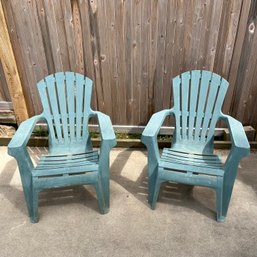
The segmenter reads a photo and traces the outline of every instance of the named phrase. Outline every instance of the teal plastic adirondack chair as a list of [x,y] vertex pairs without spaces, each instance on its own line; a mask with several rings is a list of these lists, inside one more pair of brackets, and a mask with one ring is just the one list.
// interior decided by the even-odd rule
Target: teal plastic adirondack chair
[[[21,124],[8,146],[8,153],[17,159],[26,202],[30,218],[33,223],[38,221],[38,195],[39,191],[50,188],[55,188],[76,185],[82,185],[89,184],[94,186],[96,191],[99,207],[102,214],[107,213],[109,209],[109,154],[111,149],[116,143],[115,136],[109,116],[97,111],[91,110],[90,105],[92,90],[92,81],[88,78],[80,74],[71,72],[60,72],[48,76],[37,84],[43,108],[43,113],[29,119]],[[46,120],[48,125],[49,133],[49,154],[41,157],[37,166],[34,166],[28,153],[26,146],[35,125],[39,120]],[[88,120],[92,117],[97,117],[101,135],[101,143],[100,152],[93,150],[88,129]]]
[[[173,79],[173,87],[174,107],[170,109],[160,111],[154,114],[147,125],[142,135],[142,142],[147,146],[148,154],[148,184],[149,202],[152,208],[155,209],[161,183],[165,181],[170,181],[187,184],[213,188],[216,192],[217,221],[224,221],[226,216],[239,163],[241,158],[249,154],[250,147],[241,123],[235,119],[222,113],[221,109],[228,86],[228,82],[217,74],[207,71],[194,70],[181,74]],[[231,135],[232,147],[225,164],[222,163],[220,158],[213,153],[214,143],[214,134],[215,126],[218,120],[224,120],[227,124]],[[157,141],[157,136],[164,119],[170,115],[174,115],[176,125],[171,148],[164,148],[160,157]]]

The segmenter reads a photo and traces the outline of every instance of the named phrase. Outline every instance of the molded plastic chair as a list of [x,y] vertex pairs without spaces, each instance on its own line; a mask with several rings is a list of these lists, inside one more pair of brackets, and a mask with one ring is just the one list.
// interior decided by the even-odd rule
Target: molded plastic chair
[[[109,154],[111,149],[116,143],[115,136],[109,116],[97,111],[91,110],[90,105],[92,90],[92,81],[83,75],[71,72],[60,72],[48,76],[37,84],[43,108],[43,113],[27,120],[21,124],[8,146],[8,153],[16,158],[19,167],[23,189],[30,218],[33,223],[38,221],[38,192],[44,189],[78,185],[90,184],[95,187],[101,214],[107,213],[109,209]],[[28,153],[26,146],[35,125],[39,120],[46,120],[48,125],[49,133],[49,154],[41,157],[37,166],[34,166]],[[97,117],[99,124],[101,135],[101,145],[100,152],[93,150],[88,129],[88,120],[92,117]]]
[[[142,142],[147,146],[148,154],[148,184],[149,202],[152,208],[155,209],[161,183],[165,181],[170,181],[187,184],[213,188],[216,192],[217,221],[224,221],[226,216],[237,171],[238,166],[241,158],[249,154],[250,147],[241,123],[228,115],[224,115],[221,111],[222,104],[228,87],[228,83],[225,79],[214,73],[207,71],[193,70],[195,71],[186,72],[178,76],[173,79],[173,87],[174,107],[170,109],[160,111],[154,114],[147,125],[142,135]],[[225,164],[222,163],[219,157],[213,153],[214,143],[214,132],[216,123],[219,119],[224,120],[227,124],[231,135],[232,147]],[[174,115],[176,124],[171,148],[164,148],[160,157],[157,141],[157,135],[164,120],[169,115]]]

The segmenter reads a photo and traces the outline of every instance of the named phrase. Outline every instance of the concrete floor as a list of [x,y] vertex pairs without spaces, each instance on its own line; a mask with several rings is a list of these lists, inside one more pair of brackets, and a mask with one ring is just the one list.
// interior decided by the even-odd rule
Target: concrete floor
[[[155,212],[147,206],[147,162],[145,150],[114,149],[111,154],[111,208],[109,213],[105,215],[99,214],[95,193],[90,186],[83,186],[62,189],[45,191],[40,194],[39,212],[40,216],[39,223],[33,225],[29,222],[18,171],[16,161],[6,153],[6,147],[0,147],[0,256],[32,257],[51,256],[57,257],[98,256],[180,256],[191,257],[196,256],[253,257],[257,255],[257,153],[253,152],[250,157],[243,159],[235,185],[227,218],[225,223],[217,223],[215,219],[215,194],[211,189],[196,187],[191,191],[189,186],[165,183],[162,187]],[[47,151],[43,148],[29,148],[34,160],[42,153]],[[227,151],[220,152],[225,160]]]

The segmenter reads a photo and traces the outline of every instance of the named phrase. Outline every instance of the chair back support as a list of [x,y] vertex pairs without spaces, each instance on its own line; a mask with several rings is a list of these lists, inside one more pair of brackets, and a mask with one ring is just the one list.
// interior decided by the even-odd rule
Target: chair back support
[[88,131],[88,121],[91,111],[90,105],[92,90],[92,81],[88,78],[80,74],[71,72],[60,72],[53,74],[46,77],[37,84],[43,108],[43,113],[47,121],[49,130],[49,147],[52,148],[59,146],[58,153],[60,153],[60,149],[66,146],[66,149],[61,152],[67,152],[67,148],[69,148],[73,145],[79,145],[84,144],[84,149],[89,136]]
[[221,114],[221,109],[228,86],[228,83],[225,79],[218,75],[209,71],[192,70],[192,71],[186,72],[174,78],[173,83],[174,111],[176,121],[175,138],[175,142],[188,141],[193,141],[194,144],[202,146],[201,152],[207,144],[214,140],[214,132],[217,121]]

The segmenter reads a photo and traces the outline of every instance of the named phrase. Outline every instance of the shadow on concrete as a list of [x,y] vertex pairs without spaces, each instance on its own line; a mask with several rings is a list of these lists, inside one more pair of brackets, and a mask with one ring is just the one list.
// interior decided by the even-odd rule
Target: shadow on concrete
[[252,188],[257,196],[257,151],[252,151],[250,156],[246,157],[247,158],[242,159],[239,166],[237,179],[238,179],[248,186],[252,187]]
[[[117,155],[117,156],[112,164],[110,169],[111,171],[110,175],[110,179],[114,181],[121,186],[130,193],[136,198],[144,204],[147,205],[147,197],[148,193],[147,184],[147,165],[144,167],[136,181],[131,180],[128,178],[121,175],[121,173],[124,167],[130,158],[130,162],[131,161],[130,157],[134,150],[130,149],[125,149]],[[133,170],[130,171],[133,172]]]
[[[158,203],[165,203],[188,208],[193,210],[206,216],[214,220],[216,214],[215,207],[215,193],[213,190],[205,188],[195,188],[197,197],[193,193],[193,186],[189,185],[179,184],[168,182],[164,182],[166,183],[162,183],[160,191],[156,208],[158,208]],[[114,161],[111,167],[111,179],[117,183],[130,193],[137,199],[150,208],[147,202],[148,193],[147,164],[143,169],[140,174],[140,175],[136,181],[133,181],[121,175],[122,170],[128,161],[133,151],[132,149],[125,149],[124,151],[120,152]],[[147,154],[145,151],[144,153],[146,156]],[[197,193],[201,191],[201,194]]]
[[23,190],[20,190],[16,187],[10,185],[12,179],[14,175],[15,171],[17,167],[17,163],[16,163],[15,159],[11,159],[11,160],[7,162],[5,166],[0,175],[0,185],[1,183],[0,189],[0,193],[15,206],[15,208],[20,210],[23,213],[27,215],[27,212],[26,205],[24,197]]
[[208,188],[199,187],[183,184],[178,184],[170,182],[164,182],[161,186],[156,208],[158,208],[158,203],[164,203],[173,205],[181,207],[185,207],[203,215],[211,219],[216,219],[216,210],[215,199],[216,201],[215,191]]

